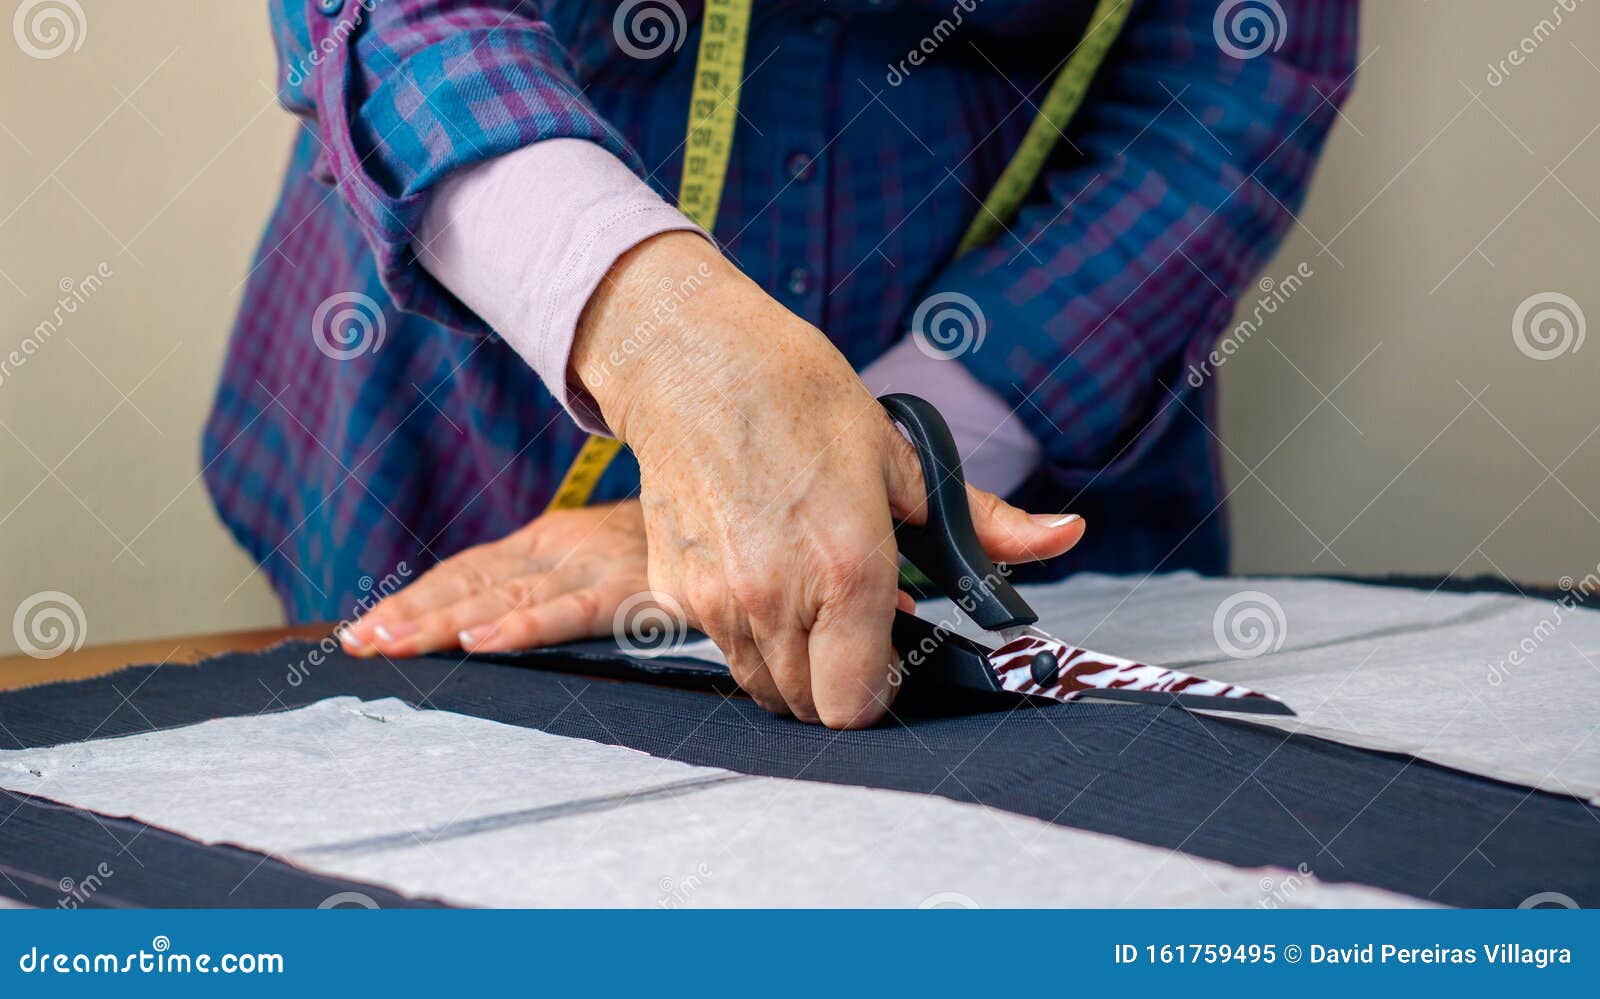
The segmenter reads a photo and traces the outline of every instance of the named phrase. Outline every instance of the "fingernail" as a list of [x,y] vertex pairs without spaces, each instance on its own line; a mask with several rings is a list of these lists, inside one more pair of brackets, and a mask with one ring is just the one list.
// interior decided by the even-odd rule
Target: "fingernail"
[[356,635],[351,627],[347,626],[340,629],[337,633],[337,637],[341,644],[352,651],[366,651],[371,647]]
[[1048,528],[1059,528],[1081,520],[1080,516],[1076,514],[1057,515],[1032,514],[1032,520]]
[[476,644],[480,640],[471,629],[465,629],[458,632],[457,637],[459,643],[463,649],[467,649]]
[[394,642],[407,636],[417,631],[417,626],[414,622],[406,621],[391,623],[380,623],[376,625],[374,631],[379,640],[386,642]]

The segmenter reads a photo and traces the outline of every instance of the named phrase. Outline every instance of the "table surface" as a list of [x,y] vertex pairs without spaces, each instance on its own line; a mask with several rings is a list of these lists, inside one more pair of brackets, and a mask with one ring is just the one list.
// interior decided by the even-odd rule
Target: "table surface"
[[[334,624],[320,623],[211,634],[192,635],[90,646],[49,659],[37,659],[21,654],[0,657],[0,691],[16,689],[63,680],[76,680],[110,673],[127,666],[150,663],[173,663],[191,665],[205,658],[229,652],[258,650],[291,639],[316,640],[331,633]],[[1539,588],[1540,584],[1531,583],[1520,587],[1510,583],[1510,588],[1518,590]],[[1550,586],[1544,588],[1553,593],[1565,592]]]
[[106,674],[131,665],[158,663],[191,665],[205,658],[228,652],[258,650],[289,639],[315,640],[332,633],[332,624],[321,623],[214,634],[184,636],[91,646],[47,659],[37,659],[22,654],[0,657],[0,691],[15,689],[63,680],[75,680]]

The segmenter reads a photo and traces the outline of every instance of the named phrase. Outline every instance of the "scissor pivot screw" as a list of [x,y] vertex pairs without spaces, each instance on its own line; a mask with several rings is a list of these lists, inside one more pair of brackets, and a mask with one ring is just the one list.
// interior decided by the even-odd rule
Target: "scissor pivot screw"
[[1053,652],[1046,650],[1035,654],[1031,660],[1030,669],[1032,678],[1039,687],[1047,687],[1054,686],[1058,680],[1059,661]]

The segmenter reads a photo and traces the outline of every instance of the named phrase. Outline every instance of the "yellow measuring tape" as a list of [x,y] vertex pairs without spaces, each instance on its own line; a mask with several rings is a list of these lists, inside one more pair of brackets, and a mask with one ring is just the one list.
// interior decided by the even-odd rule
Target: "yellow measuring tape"
[[[751,0],[707,0],[692,89],[686,137],[684,165],[679,188],[678,208],[707,234],[714,229],[731,151],[749,27]],[[617,439],[590,436],[570,466],[549,505],[550,510],[579,508],[587,503],[600,478],[622,446]]]
[[[692,87],[683,173],[679,189],[679,210],[708,233],[714,228],[732,145],[751,11],[751,0],[707,0]],[[957,247],[961,254],[991,239],[1016,214],[1066,126],[1081,105],[1090,83],[1123,25],[1134,0],[1099,0],[1085,35],[1052,84],[1029,130]],[[600,478],[622,446],[615,438],[589,437],[568,470],[547,509],[574,509],[586,504]]]

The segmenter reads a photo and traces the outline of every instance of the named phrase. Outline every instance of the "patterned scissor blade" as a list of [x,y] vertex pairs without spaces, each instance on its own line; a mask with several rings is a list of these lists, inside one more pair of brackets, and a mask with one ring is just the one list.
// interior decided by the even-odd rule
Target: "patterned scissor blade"
[[[1228,710],[1227,700],[1261,700],[1279,703],[1276,698],[1242,686],[1208,679],[1073,646],[1032,628],[1008,635],[1009,639],[988,657],[1004,689],[1031,696],[1041,696],[1064,702],[1102,690],[1131,690],[1182,696],[1192,704],[1194,698],[1216,698],[1218,710]],[[1048,657],[1041,658],[1042,652],[1054,657],[1054,670]]]

